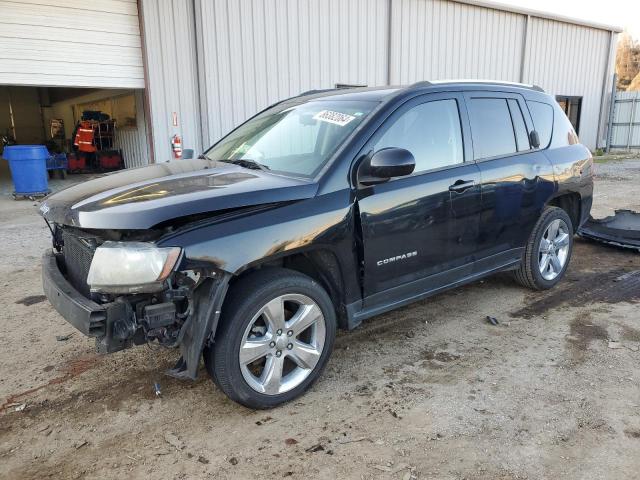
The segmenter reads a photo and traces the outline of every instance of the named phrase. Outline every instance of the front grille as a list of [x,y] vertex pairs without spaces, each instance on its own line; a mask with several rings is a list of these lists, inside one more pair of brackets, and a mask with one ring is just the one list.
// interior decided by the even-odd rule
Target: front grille
[[88,237],[83,237],[78,235],[74,232],[67,230],[63,230],[62,235],[63,245],[62,250],[67,277],[68,281],[81,293],[87,297],[90,297],[90,288],[87,283],[87,279],[92,259],[95,252],[96,244],[95,239]]

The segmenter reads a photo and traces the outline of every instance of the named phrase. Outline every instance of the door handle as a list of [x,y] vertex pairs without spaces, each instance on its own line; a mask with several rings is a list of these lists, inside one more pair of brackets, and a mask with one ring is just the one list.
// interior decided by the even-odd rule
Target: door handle
[[474,186],[475,186],[475,181],[471,180],[457,180],[454,184],[449,186],[449,191],[454,192],[461,193]]

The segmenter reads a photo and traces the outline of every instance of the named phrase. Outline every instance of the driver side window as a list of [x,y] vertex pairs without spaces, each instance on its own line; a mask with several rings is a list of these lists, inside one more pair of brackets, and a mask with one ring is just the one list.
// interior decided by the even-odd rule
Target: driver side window
[[374,153],[383,148],[393,147],[406,149],[413,154],[416,164],[414,174],[425,171],[452,165],[463,163],[464,159],[460,118],[456,99],[445,99],[432,101],[418,105],[408,110],[395,119],[391,125],[376,142],[374,146]]

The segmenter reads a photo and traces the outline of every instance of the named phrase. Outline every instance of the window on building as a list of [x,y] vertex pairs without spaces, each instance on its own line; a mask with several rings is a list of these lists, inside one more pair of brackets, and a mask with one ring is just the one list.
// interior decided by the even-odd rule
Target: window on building
[[474,155],[475,160],[511,154],[517,151],[513,125],[506,99],[496,98],[472,98],[468,104],[470,121],[472,132]]
[[530,149],[529,136],[522,112],[516,99],[508,99],[508,104],[511,115],[514,130],[516,138],[517,146],[517,151],[525,151]]
[[540,142],[540,148],[546,148],[550,142],[553,129],[553,106],[544,103],[533,101],[527,101],[527,105],[531,114],[535,130],[537,131]]
[[574,96],[556,96],[556,99],[561,108],[569,119],[576,133],[579,134],[580,118],[581,111],[582,97]]
[[461,163],[464,161],[461,127],[457,101],[453,99],[448,99],[429,102],[418,105],[410,109],[399,116],[375,143],[374,151],[389,147],[404,148],[412,153],[416,162],[415,173]]

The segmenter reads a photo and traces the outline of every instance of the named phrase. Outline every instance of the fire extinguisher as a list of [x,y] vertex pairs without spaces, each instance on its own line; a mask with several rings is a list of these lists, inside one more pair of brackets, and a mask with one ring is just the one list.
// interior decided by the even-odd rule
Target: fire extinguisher
[[173,153],[175,159],[178,159],[182,158],[182,143],[181,139],[179,135],[175,134],[172,138],[171,141],[171,145]]

